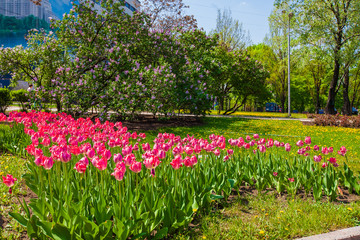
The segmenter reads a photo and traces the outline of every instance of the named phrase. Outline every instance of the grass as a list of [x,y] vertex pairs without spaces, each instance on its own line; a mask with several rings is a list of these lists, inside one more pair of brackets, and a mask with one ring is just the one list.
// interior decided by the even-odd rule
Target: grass
[[[360,129],[345,128],[339,127],[334,127],[308,126],[304,125],[299,121],[265,120],[234,118],[212,118],[208,117],[204,119],[204,123],[202,126],[182,127],[169,127],[147,132],[148,139],[152,139],[156,136],[158,132],[164,132],[173,133],[182,137],[184,137],[188,134],[193,135],[197,138],[208,138],[209,135],[214,133],[216,134],[223,135],[227,138],[235,138],[244,137],[257,133],[264,138],[271,138],[278,141],[289,142],[293,148],[296,148],[295,144],[298,140],[303,139],[307,136],[311,136],[313,144],[317,144],[321,147],[324,146],[333,147],[337,151],[341,146],[345,146],[349,150],[347,154],[350,167],[356,171],[360,171],[360,145],[358,144],[360,141]],[[340,157],[339,159],[340,163],[342,161]]]
[[[288,118],[288,113],[269,112],[247,112],[239,111],[232,114],[230,115],[233,116],[248,116],[261,117],[280,118]],[[307,116],[306,114],[296,113],[292,113],[291,116],[291,118],[307,118]],[[219,112],[216,110],[212,110],[210,113],[210,115],[219,115]],[[221,111],[220,114],[223,114],[224,112],[225,111]]]
[[9,155],[4,153],[0,153],[0,177],[2,181],[2,176],[6,176],[7,174],[11,174],[18,179],[13,188],[13,193],[9,195],[8,187],[3,184],[0,184],[0,239],[19,239],[22,233],[25,229],[17,222],[13,219],[8,216],[8,213],[12,211],[19,212],[20,210],[20,206],[15,198],[15,194],[21,197],[27,194],[24,182],[18,182],[21,181],[21,176],[26,172],[25,163],[27,161],[21,158]]
[[173,238],[178,240],[193,239],[229,239],[290,239],[318,234],[335,230],[354,226],[359,224],[360,214],[360,204],[356,203],[335,205],[334,203],[322,202],[314,202],[310,200],[297,199],[289,200],[279,199],[272,195],[265,195],[239,197],[235,202],[228,207],[214,212],[199,219],[199,226],[178,234]]

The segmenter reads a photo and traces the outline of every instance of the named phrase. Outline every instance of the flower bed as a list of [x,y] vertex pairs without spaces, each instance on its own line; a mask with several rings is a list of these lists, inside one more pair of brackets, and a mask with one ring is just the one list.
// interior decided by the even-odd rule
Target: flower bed
[[338,114],[334,115],[322,114],[323,115],[315,114],[310,114],[309,113],[308,118],[312,118],[315,125],[320,126],[336,126],[343,127],[356,128],[360,128],[360,115],[358,116],[341,116]]
[[[334,200],[341,191],[340,186],[359,194],[360,187],[352,172],[345,163],[339,167],[336,157],[346,158],[347,149],[343,146],[337,151],[330,146],[320,148],[312,143],[310,137],[298,141],[296,146],[270,139],[261,138],[256,134],[245,138],[229,139],[213,134],[207,139],[197,139],[191,136],[182,138],[173,134],[161,133],[150,143],[142,133],[130,132],[119,122],[115,123],[95,121],[81,118],[76,120],[65,114],[39,113],[35,112],[25,113],[12,112],[8,117],[0,114],[0,120],[22,124],[31,143],[26,149],[32,160],[28,163],[29,173],[24,176],[28,187],[39,197],[26,206],[25,202],[21,203],[26,215],[11,212],[12,216],[25,226],[30,237],[39,239],[46,238],[62,239],[81,238],[85,239],[144,238],[155,234],[154,238],[161,238],[181,227],[188,225],[197,212],[208,212],[211,208],[211,202],[227,199],[232,190],[246,184],[256,187],[260,191],[272,187],[281,194],[285,192],[293,196],[301,189],[312,194],[317,201],[325,195]],[[3,179],[9,188],[16,187],[14,179],[10,175]],[[293,151],[297,152],[297,157],[290,157]]]

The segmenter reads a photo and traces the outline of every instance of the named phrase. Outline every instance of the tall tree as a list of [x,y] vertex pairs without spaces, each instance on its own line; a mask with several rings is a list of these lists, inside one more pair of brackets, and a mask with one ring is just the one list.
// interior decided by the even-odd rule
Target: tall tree
[[151,25],[153,29],[163,30],[165,31],[171,29],[175,27],[181,27],[186,30],[191,30],[189,29],[197,28],[197,22],[193,15],[185,15],[185,9],[189,8],[189,6],[185,5],[182,0],[144,0],[141,4],[141,9],[144,13],[148,14],[151,20]]
[[[346,52],[348,47],[352,45],[348,42],[357,41],[360,35],[360,25],[358,24],[360,21],[360,1],[356,0],[278,0],[275,4],[289,3],[293,11],[300,17],[296,18],[301,26],[299,30],[303,41],[309,43],[316,43],[319,39],[323,40],[327,47],[327,51],[331,53],[333,64],[333,74],[329,89],[327,103],[325,111],[330,114],[335,114],[335,102],[337,93],[339,89],[341,75],[341,66],[346,65]],[[347,72],[348,71],[344,69],[343,73],[344,79]]]
[[250,37],[249,32],[244,29],[242,23],[232,17],[231,10],[229,9],[224,9],[222,12],[220,9],[218,10],[216,28],[211,32],[217,34],[218,34],[220,43],[226,45],[230,49],[243,50],[252,43]]
[[285,105],[287,101],[288,85],[288,72],[287,63],[288,45],[287,41],[288,29],[288,20],[289,16],[284,10],[283,6],[273,9],[269,19],[270,35],[265,39],[266,43],[270,46],[274,54],[273,57],[273,61],[276,63],[272,69],[269,83],[274,91],[275,92],[276,100],[280,102],[281,107],[284,112],[285,108]]

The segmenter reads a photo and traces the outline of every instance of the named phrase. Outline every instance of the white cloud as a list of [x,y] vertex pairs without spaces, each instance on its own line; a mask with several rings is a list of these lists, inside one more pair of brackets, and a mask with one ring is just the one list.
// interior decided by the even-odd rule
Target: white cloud
[[246,4],[247,6],[247,2],[243,1],[242,3],[241,1],[241,5],[245,6]]

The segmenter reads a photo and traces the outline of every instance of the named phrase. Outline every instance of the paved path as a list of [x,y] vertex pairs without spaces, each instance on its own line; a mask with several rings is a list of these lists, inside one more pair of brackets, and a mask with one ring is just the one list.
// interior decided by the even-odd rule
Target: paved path
[[[206,115],[206,117],[218,117],[237,118],[253,119],[264,120],[276,120],[293,121],[310,122],[314,121],[312,119],[300,118],[296,118],[276,117],[271,117],[257,116],[237,115]],[[20,110],[20,107],[16,106],[11,106],[7,108],[6,112],[16,111]],[[185,116],[194,117],[194,115],[188,114],[179,114],[179,116]],[[147,115],[151,115],[153,114],[148,112],[144,112],[142,114]],[[50,110],[55,112],[58,110],[55,108],[50,109]]]

